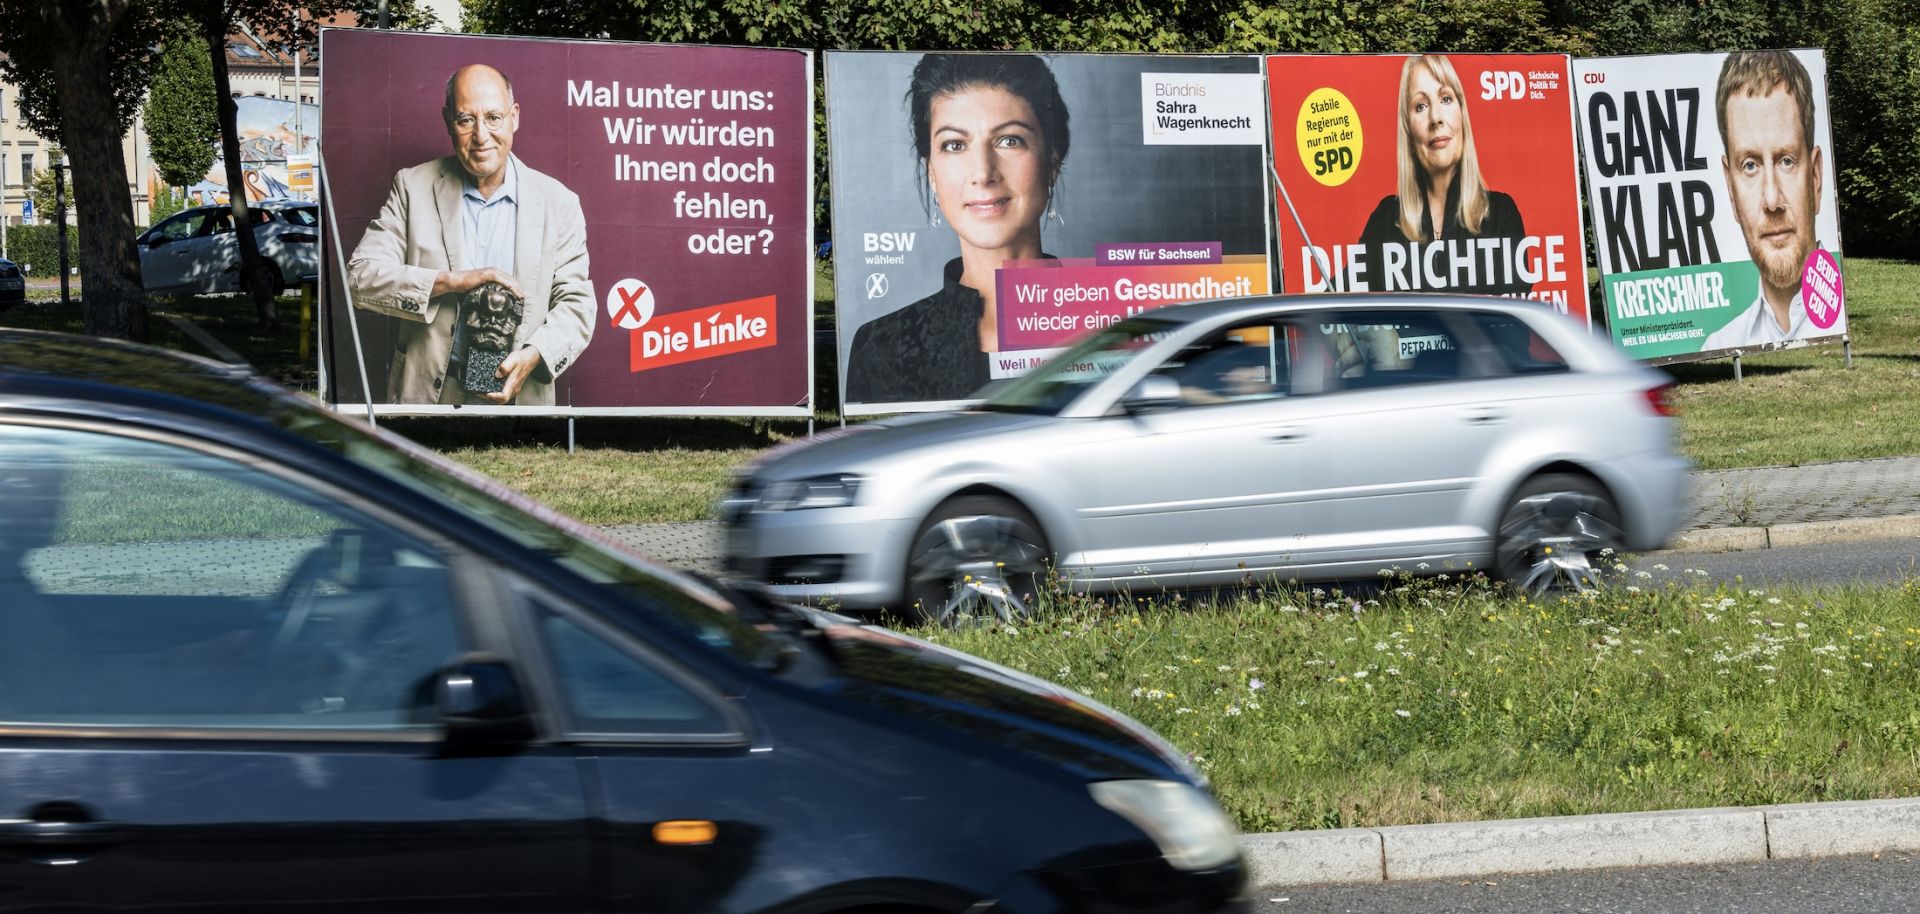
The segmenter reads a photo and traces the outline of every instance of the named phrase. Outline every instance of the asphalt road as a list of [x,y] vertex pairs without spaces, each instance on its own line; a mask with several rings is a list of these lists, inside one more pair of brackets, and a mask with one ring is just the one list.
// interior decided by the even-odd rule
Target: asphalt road
[[[1734,582],[1761,587],[1791,584],[1896,584],[1911,578],[1920,578],[1920,539],[1864,541],[1722,553],[1662,553],[1636,560],[1629,567],[1652,574],[1653,581],[1699,579],[1686,573],[1686,568],[1707,571],[1707,581]],[[1913,908],[1920,911],[1920,899],[1916,899]]]
[[1497,876],[1473,880],[1452,880],[1273,890],[1255,893],[1253,909],[1258,914],[1535,914],[1572,911],[1581,914],[1877,914],[1920,910],[1920,859],[1910,854],[1885,854],[1878,857],[1846,857],[1815,861],[1777,861],[1751,864],[1587,871],[1578,873]]

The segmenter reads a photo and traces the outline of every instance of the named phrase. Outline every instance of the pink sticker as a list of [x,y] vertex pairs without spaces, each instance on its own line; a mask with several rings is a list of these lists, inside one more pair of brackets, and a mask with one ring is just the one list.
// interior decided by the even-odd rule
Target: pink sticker
[[1810,322],[1820,329],[1829,329],[1839,321],[1844,308],[1844,284],[1838,265],[1830,253],[1823,249],[1815,249],[1809,255],[1805,263],[1802,280],[1802,297]]

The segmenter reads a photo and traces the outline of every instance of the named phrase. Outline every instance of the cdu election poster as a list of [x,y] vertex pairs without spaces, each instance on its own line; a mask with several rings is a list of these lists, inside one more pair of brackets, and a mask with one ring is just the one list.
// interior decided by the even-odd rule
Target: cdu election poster
[[804,51],[327,29],[323,44],[321,184],[328,213],[323,392],[332,404],[373,404],[380,413],[811,415],[812,55]]
[[1591,213],[1609,329],[1617,346],[1633,357],[1662,363],[1789,346],[1844,335],[1847,328],[1832,144],[1823,52],[1773,50],[1578,60],[1574,65]]
[[1276,179],[1288,193],[1277,209],[1284,290],[1290,292],[1448,292],[1496,295],[1540,302],[1585,323],[1589,315],[1568,58],[1558,54],[1430,54],[1426,55],[1280,55],[1267,58]]
[[1185,301],[1263,294],[1269,291],[1265,110],[1258,57],[1055,54],[827,52],[826,77],[833,208],[838,353],[844,410],[849,415],[935,409],[961,404],[994,379],[1017,376],[1041,364],[1074,337],[1153,307]]

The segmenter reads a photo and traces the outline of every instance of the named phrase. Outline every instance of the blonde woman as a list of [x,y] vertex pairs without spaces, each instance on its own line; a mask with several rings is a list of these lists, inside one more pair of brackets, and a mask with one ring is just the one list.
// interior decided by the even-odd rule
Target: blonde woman
[[[1383,199],[1368,219],[1359,242],[1367,246],[1369,288],[1374,291],[1441,291],[1524,294],[1533,288],[1510,267],[1508,254],[1460,242],[1464,239],[1503,238],[1517,242],[1526,235],[1521,215],[1511,196],[1490,190],[1481,172],[1463,86],[1450,60],[1442,55],[1416,55],[1406,60],[1401,75],[1397,124],[1398,192]],[[1399,245],[1407,255],[1390,271],[1385,245]],[[1446,249],[1430,261],[1424,255],[1430,242],[1445,242]],[[1455,266],[1456,259],[1472,263],[1468,270]],[[1432,282],[1436,271],[1445,281]]]

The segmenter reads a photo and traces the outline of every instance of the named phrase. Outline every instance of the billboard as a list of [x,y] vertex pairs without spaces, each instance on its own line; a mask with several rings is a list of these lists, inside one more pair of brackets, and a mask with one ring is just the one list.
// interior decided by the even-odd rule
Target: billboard
[[1616,345],[1635,358],[1666,362],[1708,357],[1733,351],[1787,347],[1844,335],[1847,327],[1832,142],[1822,51],[1769,51],[1584,59],[1574,63],[1589,200],[1609,329]]
[[504,412],[558,414],[811,415],[811,53],[802,51],[328,29],[323,32],[321,192],[329,211],[323,392],[336,405],[372,403],[387,413]]
[[827,52],[826,70],[835,252],[837,338],[843,409],[848,415],[935,409],[964,402],[991,380],[1019,375],[1040,364],[1080,333],[1168,303],[1266,293],[1269,289],[1264,103],[1258,57],[1058,54]]
[[1558,54],[1451,54],[1447,55],[1292,55],[1267,57],[1275,170],[1293,206],[1277,209],[1283,286],[1288,291],[1450,292],[1497,295],[1541,301],[1585,323],[1589,317],[1568,58]]

